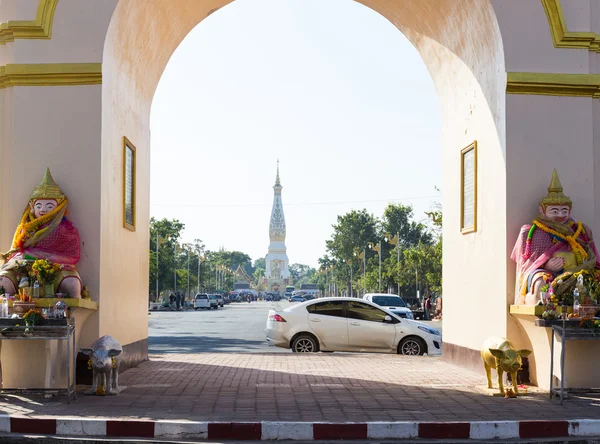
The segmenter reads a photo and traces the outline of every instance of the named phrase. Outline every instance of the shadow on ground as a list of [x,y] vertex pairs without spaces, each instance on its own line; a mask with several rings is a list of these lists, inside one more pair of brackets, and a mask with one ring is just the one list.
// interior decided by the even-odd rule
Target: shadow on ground
[[68,404],[64,398],[45,399],[0,397],[0,410],[11,414],[64,416],[115,417],[134,419],[174,419],[204,421],[322,421],[341,422],[390,421],[445,421],[571,419],[600,418],[599,398],[576,398],[567,400],[563,406],[556,400],[549,400],[546,393],[539,393],[516,399],[507,399],[489,396],[481,388],[485,383],[485,377],[455,367],[436,358],[339,354],[326,355],[264,354],[221,354],[159,356],[123,373],[119,379],[125,390],[117,397],[79,396],[78,403]]
[[226,338],[215,336],[200,336],[192,335],[188,336],[174,335],[168,336],[149,336],[148,343],[149,353],[168,354],[203,353],[204,352],[229,352],[236,351],[241,352],[264,351],[266,341],[252,340],[248,340],[236,338]]

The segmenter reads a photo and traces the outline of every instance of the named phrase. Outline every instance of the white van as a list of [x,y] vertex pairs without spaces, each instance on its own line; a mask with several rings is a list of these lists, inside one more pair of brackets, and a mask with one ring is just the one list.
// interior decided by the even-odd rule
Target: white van
[[203,309],[210,309],[211,307],[210,300],[208,294],[198,294],[195,296],[194,303],[194,310]]
[[396,315],[402,318],[414,319],[413,313],[406,305],[406,304],[400,296],[394,294],[376,293],[370,293],[363,296],[364,299],[387,309]]

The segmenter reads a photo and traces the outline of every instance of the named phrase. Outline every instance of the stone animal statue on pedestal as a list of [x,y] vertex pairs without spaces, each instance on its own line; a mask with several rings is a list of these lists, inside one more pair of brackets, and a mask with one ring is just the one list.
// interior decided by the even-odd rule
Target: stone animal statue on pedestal
[[492,337],[485,341],[481,350],[481,354],[488,382],[488,388],[493,388],[491,377],[491,368],[497,369],[499,392],[504,395],[505,393],[503,382],[503,372],[510,373],[515,395],[518,394],[517,375],[517,371],[522,367],[522,358],[530,355],[533,351],[524,349],[518,350],[514,349],[507,339],[499,337]]
[[93,371],[93,384],[91,389],[85,392],[85,394],[95,395],[117,395],[119,391],[118,382],[118,373],[120,364],[122,357],[122,347],[119,342],[111,336],[106,335],[98,339],[92,344],[91,348],[83,348],[79,350],[91,358],[88,362]]

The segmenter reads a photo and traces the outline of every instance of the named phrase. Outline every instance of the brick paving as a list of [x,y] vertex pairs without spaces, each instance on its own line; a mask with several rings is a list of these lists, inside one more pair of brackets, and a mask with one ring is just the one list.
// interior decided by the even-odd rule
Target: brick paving
[[161,420],[185,419],[196,421],[317,421],[340,422],[393,421],[448,421],[566,419],[600,418],[600,397],[588,395],[566,400],[562,407],[557,399],[549,400],[548,394],[534,389],[529,395],[516,399],[506,399],[487,395],[485,376],[449,364],[438,358],[369,354],[241,354],[206,353],[181,355],[173,354],[151,356],[151,360],[120,375],[120,382],[125,388],[119,396],[109,397],[84,396],[80,391],[77,403],[68,404],[62,397],[46,398],[0,396],[0,412],[38,417],[61,416]]

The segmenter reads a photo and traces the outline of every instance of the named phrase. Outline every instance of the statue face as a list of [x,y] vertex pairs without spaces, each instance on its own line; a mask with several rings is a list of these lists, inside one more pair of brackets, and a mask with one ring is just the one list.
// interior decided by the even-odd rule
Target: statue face
[[570,218],[570,213],[571,211],[569,206],[565,205],[550,205],[545,208],[540,207],[540,212],[544,214],[547,217],[556,221],[556,222],[563,223],[567,222]]
[[35,218],[38,218],[54,210],[57,206],[57,201],[53,199],[39,199],[34,202],[32,208]]

